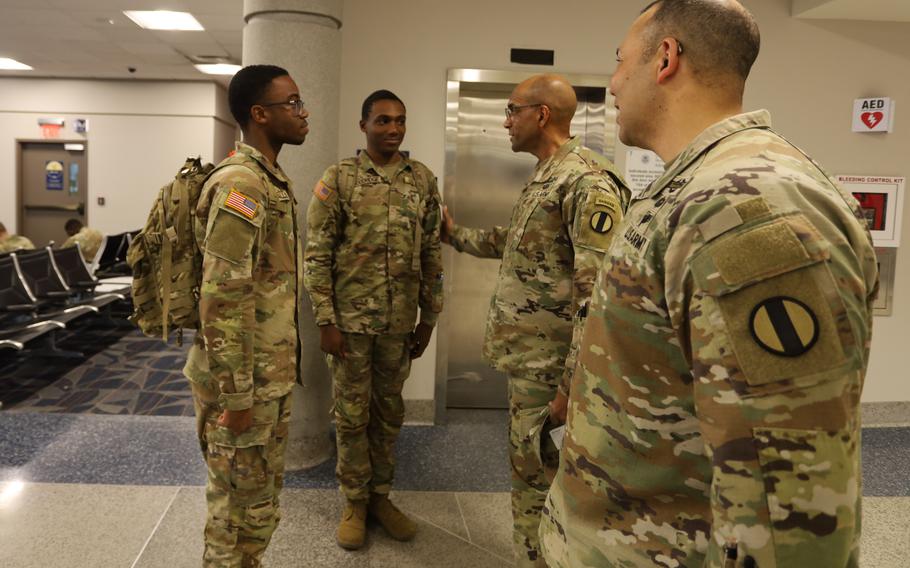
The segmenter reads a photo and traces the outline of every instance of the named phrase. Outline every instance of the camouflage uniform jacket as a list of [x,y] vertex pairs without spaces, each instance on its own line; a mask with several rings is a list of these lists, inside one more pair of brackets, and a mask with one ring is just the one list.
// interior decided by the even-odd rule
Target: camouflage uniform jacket
[[856,201],[804,154],[771,130],[767,111],[732,116],[703,131],[630,206],[595,287],[570,394],[568,426],[560,467],[543,513],[542,541],[550,567],[626,566],[731,567],[857,566],[861,490],[859,401],[869,352],[872,302],[877,290],[877,266],[872,243]]
[[430,170],[418,161],[402,157],[390,178],[384,168],[376,167],[364,151],[358,158],[350,158],[328,168],[315,189],[307,214],[307,242],[305,256],[305,285],[311,297],[317,325],[333,324],[344,332],[368,334],[398,334],[413,331],[419,305],[421,322],[434,326],[442,309],[442,268],[439,237],[440,223],[440,201],[435,178]]
[[0,241],[0,253],[12,252],[19,250],[34,250],[35,248],[34,244],[26,237],[18,235],[10,235]]
[[74,247],[78,242],[83,258],[88,262],[93,260],[104,239],[102,233],[96,230],[86,227],[82,227],[79,232],[69,237],[60,248]]
[[629,191],[611,163],[604,157],[581,145],[578,138],[572,137],[553,156],[537,165],[533,177],[524,188],[513,210],[509,227],[480,230],[456,226],[450,239],[454,248],[476,256],[502,259],[496,289],[492,298],[485,331],[484,356],[495,368],[508,374],[533,375],[551,383],[561,382],[565,390],[574,362],[574,344],[583,326],[584,310],[579,310],[588,300],[600,264],[629,198]]
[[191,349],[185,371],[190,380],[204,384],[219,391],[219,405],[225,409],[246,409],[259,402],[275,399],[288,393],[298,377],[299,346],[297,328],[298,295],[301,263],[297,234],[296,203],[287,177],[277,164],[272,164],[256,149],[238,141],[235,155],[226,159],[234,163],[217,169],[203,186],[196,211],[196,237],[203,253],[203,273],[199,300],[201,328]]

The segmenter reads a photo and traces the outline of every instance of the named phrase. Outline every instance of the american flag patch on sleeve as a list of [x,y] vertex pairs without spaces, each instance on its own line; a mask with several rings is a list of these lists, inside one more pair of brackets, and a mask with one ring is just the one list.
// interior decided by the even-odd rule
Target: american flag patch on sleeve
[[320,181],[314,188],[314,195],[323,202],[333,194],[333,190]]
[[253,219],[255,216],[259,206],[258,202],[233,189],[232,189],[224,205],[240,213],[249,219]]

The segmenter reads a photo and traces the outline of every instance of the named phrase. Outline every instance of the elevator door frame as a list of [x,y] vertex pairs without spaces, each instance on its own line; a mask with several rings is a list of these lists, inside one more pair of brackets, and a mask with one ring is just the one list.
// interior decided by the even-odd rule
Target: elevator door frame
[[[448,70],[446,88],[445,158],[443,192],[444,200],[455,195],[456,166],[456,158],[459,108],[462,83],[492,83],[516,85],[528,78],[540,73],[540,71],[515,71],[461,68]],[[436,371],[434,391],[435,409],[435,423],[440,424],[445,422],[447,404],[448,354],[449,320],[450,312],[443,310],[437,326],[437,346]],[[617,145],[617,131],[615,126],[611,129],[609,125],[615,125],[615,110],[612,96],[609,91],[610,75],[571,74],[560,73],[574,87],[605,89],[604,111],[606,127],[604,141],[603,154],[613,161]],[[444,267],[446,272],[450,272],[453,264],[452,250],[447,250],[444,256]],[[451,294],[452,279],[445,279],[445,293],[447,297]]]

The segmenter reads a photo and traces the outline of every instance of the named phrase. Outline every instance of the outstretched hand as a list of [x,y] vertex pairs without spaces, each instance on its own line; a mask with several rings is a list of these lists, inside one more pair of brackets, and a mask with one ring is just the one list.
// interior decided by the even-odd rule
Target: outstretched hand
[[455,222],[446,205],[443,205],[442,210],[443,218],[440,229],[440,240],[446,244],[451,244],[451,234],[454,232]]

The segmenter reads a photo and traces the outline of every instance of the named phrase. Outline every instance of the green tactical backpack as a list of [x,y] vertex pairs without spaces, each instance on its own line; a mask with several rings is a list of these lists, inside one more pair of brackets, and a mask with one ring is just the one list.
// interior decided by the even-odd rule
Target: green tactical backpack
[[194,231],[195,210],[203,185],[215,168],[213,164],[202,164],[199,158],[188,158],[173,180],[161,188],[143,229],[131,242],[127,255],[127,262],[132,270],[133,276],[131,288],[134,310],[129,319],[139,327],[143,334],[168,340],[169,330],[178,329],[177,344],[182,345],[183,329],[197,329],[199,322],[198,303],[202,266],[202,254],[196,242]]

